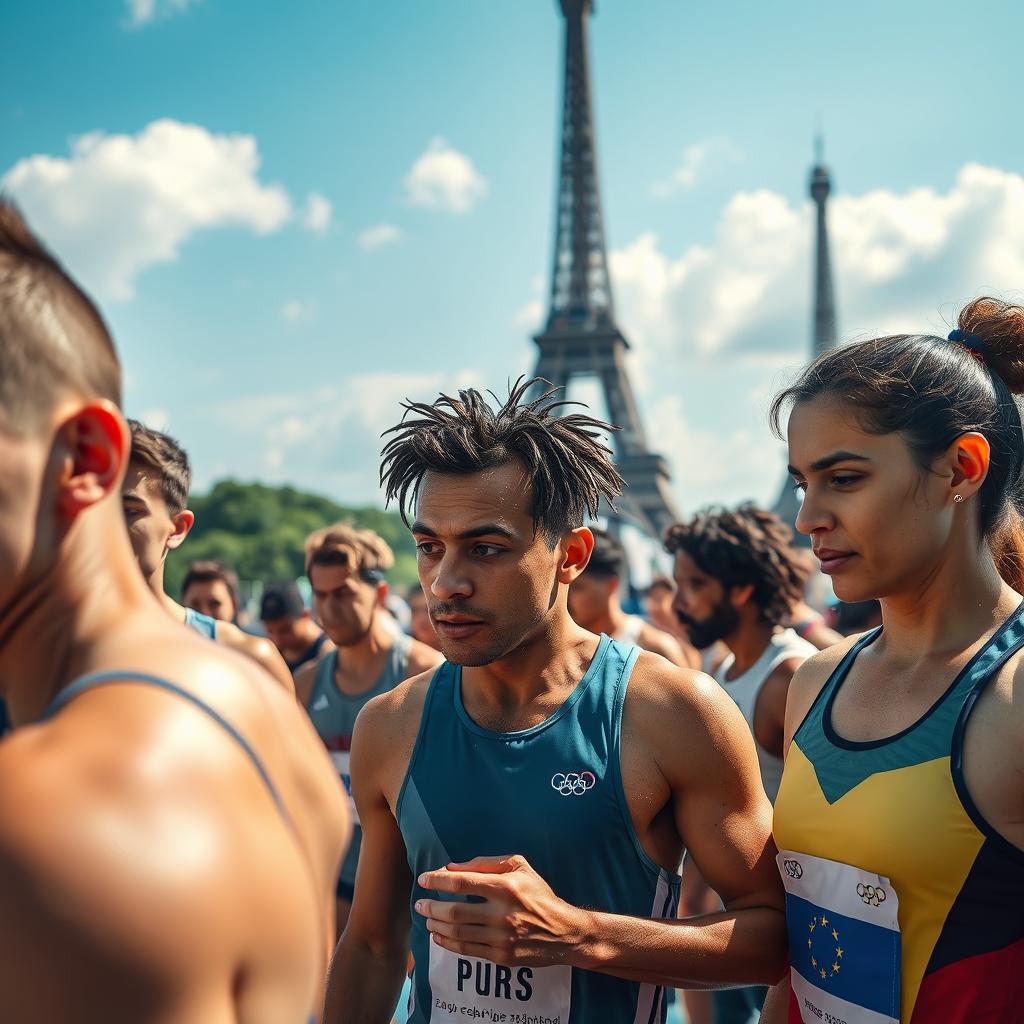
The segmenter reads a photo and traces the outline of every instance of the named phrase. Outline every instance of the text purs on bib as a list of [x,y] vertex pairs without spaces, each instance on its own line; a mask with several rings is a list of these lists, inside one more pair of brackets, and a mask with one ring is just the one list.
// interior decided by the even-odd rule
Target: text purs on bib
[[786,891],[786,914],[790,948],[792,990],[803,1024],[899,1024],[900,1006],[901,938],[898,920],[898,897],[889,878],[849,865],[792,851],[781,851],[776,857]]
[[571,968],[567,966],[545,967],[511,967],[476,958],[455,954],[431,942],[430,947],[429,978],[431,994],[430,1021],[481,1021],[487,1024],[568,1024],[571,998]]

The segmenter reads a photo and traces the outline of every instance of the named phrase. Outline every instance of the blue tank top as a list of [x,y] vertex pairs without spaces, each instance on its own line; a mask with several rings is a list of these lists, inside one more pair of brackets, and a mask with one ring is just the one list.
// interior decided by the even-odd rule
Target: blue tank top
[[[571,695],[548,719],[533,728],[511,733],[492,732],[476,724],[463,707],[460,668],[445,662],[430,682],[415,746],[397,804],[397,815],[413,877],[451,862],[487,855],[523,854],[560,897],[577,906],[640,917],[673,918],[677,912],[680,878],[658,867],[643,850],[631,820],[620,771],[620,732],[625,689],[640,650],[602,636],[592,663]],[[412,910],[412,947],[415,963],[409,1022],[415,1024],[473,1020],[555,1024],[652,1024],[666,1020],[666,1005],[662,989],[566,966],[512,968],[449,953],[430,941],[423,917]],[[414,887],[411,898],[454,898]]]
[[185,614],[185,625],[193,629],[201,635],[213,640],[216,640],[216,619],[198,612],[186,607]]
[[[404,634],[397,634],[383,670],[371,688],[363,693],[354,696],[342,693],[335,683],[335,671],[337,663],[337,649],[325,656],[317,667],[316,678],[307,706],[309,717],[328,750],[348,794],[353,825],[352,840],[340,872],[342,887],[350,890],[354,883],[361,841],[361,833],[357,811],[351,797],[351,778],[349,768],[351,741],[357,716],[367,702],[377,695],[388,692],[408,677],[408,660],[412,639]],[[350,892],[343,893],[350,898]]]
[[[41,722],[51,719],[71,701],[82,693],[103,685],[116,684],[142,684],[162,689],[186,701],[210,718],[226,732],[242,749],[255,768],[285,825],[298,838],[292,821],[277,789],[258,755],[242,734],[218,712],[191,692],[163,678],[135,672],[108,672],[88,675],[78,679],[57,694],[41,717]],[[305,1024],[316,1024],[316,1015],[310,1015]],[[202,620],[210,617],[199,615]]]

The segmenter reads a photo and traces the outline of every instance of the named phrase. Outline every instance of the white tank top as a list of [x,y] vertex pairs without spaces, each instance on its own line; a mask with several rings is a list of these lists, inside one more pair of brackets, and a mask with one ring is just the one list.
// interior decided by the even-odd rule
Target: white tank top
[[[734,663],[734,655],[730,652],[716,670],[715,677],[722,687],[735,701],[753,733],[754,729],[754,716],[757,700],[764,683],[779,664],[794,657],[803,660],[818,652],[814,646],[800,637],[790,628],[773,635],[762,655],[743,675],[729,681],[726,676]],[[755,735],[755,745],[764,788],[773,804],[780,786],[783,768],[783,760],[766,751],[757,741]]]

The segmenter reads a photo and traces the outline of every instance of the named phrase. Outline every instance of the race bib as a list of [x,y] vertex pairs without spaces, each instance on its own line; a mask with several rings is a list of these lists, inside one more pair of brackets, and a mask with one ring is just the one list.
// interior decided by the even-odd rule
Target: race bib
[[477,958],[456,955],[430,941],[429,977],[432,1003],[430,1014],[431,1024],[440,1021],[478,1021],[495,1024],[568,1024],[571,994],[571,967],[508,967]]
[[349,798],[350,811],[352,815],[353,824],[359,824],[359,817],[353,797],[350,772],[350,751],[330,751],[331,758],[344,786]]
[[900,1024],[901,937],[898,920],[898,898],[890,879],[846,864],[784,850],[776,856],[786,891],[786,913],[790,947],[792,992],[803,1024]]

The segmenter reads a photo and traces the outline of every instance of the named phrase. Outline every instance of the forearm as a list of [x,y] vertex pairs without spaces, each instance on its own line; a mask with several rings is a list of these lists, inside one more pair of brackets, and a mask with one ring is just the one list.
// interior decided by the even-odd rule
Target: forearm
[[686,988],[709,988],[751,984],[772,984],[778,981],[786,967],[786,929],[783,911],[770,907],[754,907],[677,920],[647,919],[587,911],[583,942],[579,945],[572,965],[630,980]]
[[345,935],[339,943],[329,973],[323,1024],[390,1024],[400,993],[408,963],[408,952],[406,948],[395,947],[386,951],[377,951]]

